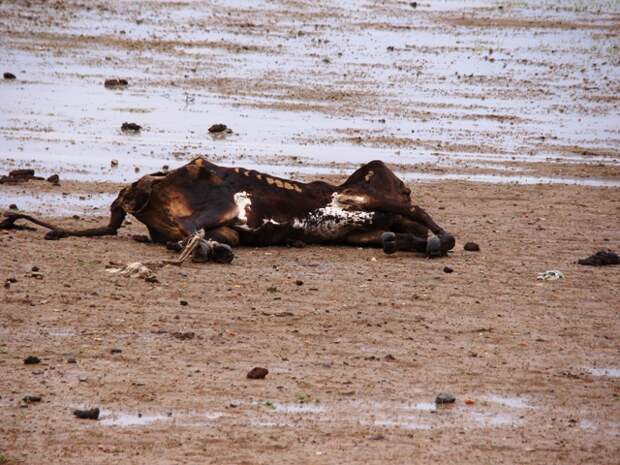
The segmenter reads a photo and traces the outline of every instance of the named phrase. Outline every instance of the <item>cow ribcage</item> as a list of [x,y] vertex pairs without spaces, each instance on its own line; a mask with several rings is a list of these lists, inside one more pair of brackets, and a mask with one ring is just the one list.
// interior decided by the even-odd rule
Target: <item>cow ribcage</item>
[[352,231],[358,230],[372,225],[376,213],[352,209],[350,206],[345,208],[333,202],[329,205],[312,211],[303,218],[294,220],[293,227],[301,231],[307,237],[319,240],[335,240],[343,238]]

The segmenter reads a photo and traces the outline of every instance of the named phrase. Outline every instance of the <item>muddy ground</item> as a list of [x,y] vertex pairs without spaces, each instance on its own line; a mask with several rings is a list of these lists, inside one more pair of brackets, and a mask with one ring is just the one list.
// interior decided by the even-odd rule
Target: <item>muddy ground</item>
[[[620,267],[590,268],[575,262],[601,249],[620,250],[620,175],[618,109],[618,11],[615,2],[417,2],[340,2],[337,8],[312,2],[90,2],[29,2],[0,3],[0,64],[18,78],[1,82],[0,172],[32,166],[41,175],[60,174],[60,187],[42,181],[0,186],[1,211],[13,205],[68,227],[105,223],[107,207],[122,184],[163,165],[177,166],[199,153],[221,163],[247,166],[303,180],[320,178],[337,182],[362,161],[384,158],[412,187],[414,200],[457,237],[457,248],[447,257],[431,260],[414,254],[332,246],[239,248],[231,265],[191,264],[157,270],[157,283],[113,275],[105,270],[118,264],[174,257],[161,247],[131,240],[147,230],[132,218],[116,237],[44,241],[44,230],[0,232],[0,354],[0,464],[209,463],[220,464],[331,463],[613,464],[620,455]],[[221,140],[205,131],[215,122],[227,122],[235,131]],[[77,420],[72,409],[100,407],[100,420]],[[104,78],[128,77],[127,90],[104,89]],[[125,120],[143,124],[143,132],[129,137],[118,129]],[[246,373],[257,365],[270,370],[265,380],[248,380]],[[536,280],[544,270],[560,270],[565,277],[555,281]],[[435,397],[444,392],[456,396],[454,405],[436,406]],[[462,250],[468,240],[480,244],[479,253]],[[42,359],[38,365],[23,364],[30,354]],[[40,402],[24,401],[25,396],[41,396]]]

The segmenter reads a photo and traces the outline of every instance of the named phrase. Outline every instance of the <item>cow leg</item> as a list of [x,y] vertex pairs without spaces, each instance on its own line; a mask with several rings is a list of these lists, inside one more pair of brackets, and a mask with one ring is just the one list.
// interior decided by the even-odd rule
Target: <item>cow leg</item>
[[218,263],[230,263],[234,257],[234,253],[232,247],[239,245],[239,236],[237,232],[230,227],[222,226],[205,231],[205,239],[201,241],[199,245],[192,251],[192,261],[199,263],[210,261]]
[[55,240],[66,237],[73,236],[80,236],[87,237],[109,235],[115,235],[121,226],[127,213],[115,203],[112,203],[110,220],[107,226],[77,230],[69,230],[58,227],[46,222],[25,214],[9,212],[5,213],[6,219],[0,223],[0,229],[8,229],[15,227],[14,222],[20,219],[23,219],[51,230],[46,234],[45,239],[50,240]]
[[394,233],[390,231],[378,230],[359,232],[353,232],[346,237],[346,242],[351,245],[363,247],[370,247],[383,248],[384,252],[390,254],[400,251],[414,251],[423,253],[427,251],[427,246],[428,242],[426,238],[417,236],[410,233]]

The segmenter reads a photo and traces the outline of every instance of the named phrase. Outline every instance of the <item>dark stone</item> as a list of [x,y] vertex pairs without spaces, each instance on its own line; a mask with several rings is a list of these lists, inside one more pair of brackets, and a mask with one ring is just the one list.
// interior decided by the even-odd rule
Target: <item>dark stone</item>
[[208,132],[211,133],[220,133],[225,131],[228,129],[226,125],[221,123],[217,123],[219,124],[214,124],[210,127],[208,128]]
[[609,250],[602,250],[591,256],[584,259],[579,259],[577,264],[588,266],[602,266],[615,265],[620,264],[620,257],[615,253]]
[[94,408],[90,409],[82,410],[78,409],[74,410],[73,413],[77,418],[82,419],[89,419],[96,420],[99,418],[100,410],[99,408]]
[[118,88],[122,88],[127,86],[129,82],[125,79],[106,79],[104,82],[104,86],[111,89]]
[[10,204],[9,207],[9,209],[14,210],[18,210],[18,208],[16,204]]
[[34,356],[30,355],[24,359],[24,364],[29,365],[35,364],[39,364],[41,361],[41,359],[36,356]]
[[111,354],[118,354],[122,353],[122,349],[118,348],[112,348],[110,351]]
[[73,357],[71,357],[67,359],[67,363],[74,364],[78,363],[77,362],[77,360]]
[[27,403],[34,403],[41,402],[42,399],[41,396],[31,395],[26,395],[23,399],[24,402]]
[[411,1],[410,6],[415,9],[416,7],[417,9],[418,3],[416,2],[412,2]]
[[247,378],[250,379],[264,379],[267,375],[269,372],[266,368],[260,367],[255,367],[247,373]]
[[121,125],[121,130],[124,132],[131,132],[135,133],[139,132],[142,128],[141,126],[135,123],[125,122]]
[[384,358],[385,361],[394,361],[397,359],[391,354],[387,354]]
[[467,242],[464,246],[464,250],[469,251],[480,251],[480,248],[478,244],[474,242]]
[[133,240],[137,242],[144,243],[150,243],[151,241],[149,236],[148,235],[140,234],[134,234],[132,237]]
[[16,78],[16,77],[13,73],[9,72],[4,72],[3,77],[4,79],[9,80],[15,80]]
[[55,185],[59,185],[59,176],[58,174],[54,174],[50,176],[45,180],[48,182]]
[[444,272],[447,273],[453,273],[454,271],[451,267],[445,266],[443,269]]
[[375,441],[385,440],[386,439],[384,435],[380,434],[376,434],[368,437],[368,440]]
[[181,306],[186,306],[188,305],[188,301],[184,300],[180,300],[180,302],[179,302]]
[[38,266],[32,266],[31,271],[34,272],[39,272],[40,270]]
[[302,286],[304,284],[302,280],[296,280],[295,283],[298,286]]
[[435,403],[440,405],[443,404],[451,404],[455,402],[456,398],[452,395],[448,393],[441,393],[435,398]]

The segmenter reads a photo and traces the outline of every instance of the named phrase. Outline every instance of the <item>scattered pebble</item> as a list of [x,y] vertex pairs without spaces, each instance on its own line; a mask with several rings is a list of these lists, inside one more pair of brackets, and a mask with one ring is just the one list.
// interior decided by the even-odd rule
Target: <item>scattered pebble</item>
[[113,89],[118,88],[122,88],[128,86],[128,81],[125,79],[106,79],[104,82],[104,86],[107,88]]
[[35,364],[39,364],[41,361],[41,359],[39,357],[30,355],[24,359],[24,364],[29,365]]
[[476,251],[480,251],[480,248],[478,244],[474,242],[467,242],[464,246],[464,250],[468,251],[472,251],[472,252]]
[[600,266],[615,265],[620,264],[620,256],[610,250],[601,250],[595,254],[584,259],[579,259],[577,264],[588,266]]
[[141,131],[142,128],[143,127],[135,123],[128,122],[124,122],[121,126],[121,131],[125,132],[136,133]]
[[296,280],[295,283],[297,286],[301,286],[305,283],[301,280]]
[[9,72],[4,72],[3,77],[6,80],[15,80],[16,78],[16,77],[13,73]]
[[190,340],[194,338],[196,333],[192,332],[173,332],[171,335],[176,338],[180,340]]
[[266,368],[260,367],[255,367],[247,373],[247,378],[250,379],[264,379],[267,375],[269,372]]
[[387,354],[384,358],[385,361],[394,361],[397,359],[391,354]]
[[445,266],[443,269],[444,272],[447,273],[453,273],[454,271],[451,267]]
[[220,133],[226,131],[228,128],[225,124],[219,123],[215,124],[214,124],[208,128],[208,132],[211,133]]
[[188,301],[184,300],[180,300],[180,302],[179,302],[181,306],[186,306],[188,305]]
[[110,163],[111,165],[111,167],[117,167],[119,164],[118,160],[114,159],[112,159]]
[[41,396],[31,395],[26,395],[23,399],[24,402],[27,403],[34,403],[41,402],[42,399]]
[[118,348],[112,348],[110,351],[111,354],[118,354],[122,353],[122,349]]
[[384,435],[380,434],[376,434],[374,435],[368,436],[368,440],[375,441],[385,440],[386,439]]
[[96,420],[99,418],[100,410],[99,408],[94,408],[90,409],[82,410],[78,409],[74,410],[73,413],[77,418],[82,419],[89,419]]
[[77,362],[76,358],[72,357],[71,357],[67,359],[67,363],[72,364],[76,364]]
[[59,175],[57,174],[53,174],[46,179],[46,181],[54,185],[58,185],[60,184],[59,179]]
[[16,204],[10,204],[9,207],[9,209],[14,210],[18,210],[18,208]]
[[450,404],[455,402],[456,398],[452,395],[448,393],[441,393],[436,397],[435,402],[437,404]]

